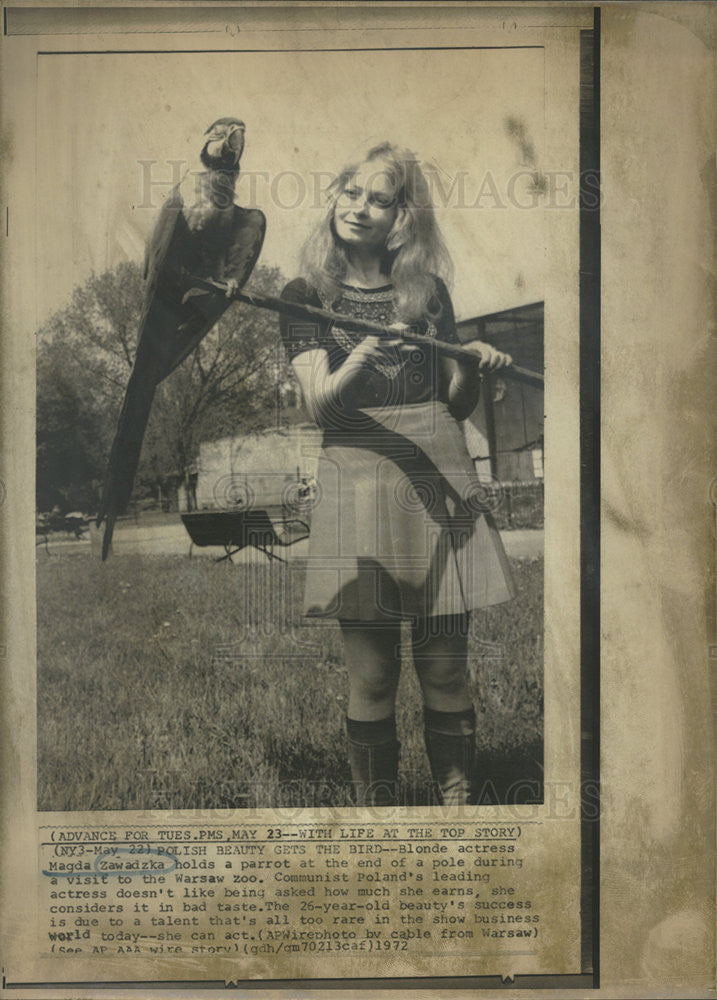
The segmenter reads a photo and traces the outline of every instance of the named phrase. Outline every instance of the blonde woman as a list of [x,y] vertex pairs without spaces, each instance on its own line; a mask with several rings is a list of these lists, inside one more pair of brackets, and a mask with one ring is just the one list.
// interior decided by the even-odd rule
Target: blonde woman
[[[475,362],[456,362],[434,349],[343,330],[338,324],[320,326],[282,318],[282,336],[312,418],[324,431],[318,470],[318,500],[313,514],[304,607],[306,615],[339,619],[350,685],[346,723],[349,759],[358,805],[396,804],[399,748],[394,715],[400,668],[401,620],[410,620],[413,658],[423,697],[426,747],[433,776],[445,804],[469,804],[476,799],[475,746],[476,717],[467,685],[466,656],[469,615],[473,609],[509,600],[514,592],[501,540],[490,518],[475,504],[477,481],[458,421],[468,417],[479,398],[481,368],[495,369],[511,362],[509,357],[482,343],[474,343]],[[345,167],[332,187],[329,210],[305,245],[301,276],[285,287],[283,298],[386,324],[400,323],[439,342],[457,342],[452,303],[444,280],[450,274],[450,260],[438,229],[425,176],[413,154],[387,142],[370,149],[364,161]]]

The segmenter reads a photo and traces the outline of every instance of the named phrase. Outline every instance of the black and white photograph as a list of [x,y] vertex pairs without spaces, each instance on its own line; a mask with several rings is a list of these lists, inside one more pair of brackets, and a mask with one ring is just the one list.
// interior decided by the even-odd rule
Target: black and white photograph
[[546,153],[542,49],[503,48],[449,52],[107,55],[50,57],[40,63],[38,136],[39,220],[53,238],[38,242],[37,394],[38,809],[57,810],[320,806],[481,805],[542,801],[545,431],[543,363],[546,205],[564,196]]
[[152,974],[153,957],[169,949],[178,959],[172,982],[201,960],[204,979],[376,975],[452,974],[458,961],[465,975],[594,976],[596,905],[593,888],[596,787],[580,744],[595,722],[583,700],[589,660],[581,656],[581,404],[586,270],[597,245],[583,239],[586,192],[594,224],[600,207],[595,175],[595,34],[592,16],[542,15],[535,24],[462,12],[441,43],[392,12],[380,37],[357,10],[337,29],[296,7],[293,31],[274,13],[247,12],[243,29],[213,14],[206,23],[224,37],[215,49],[98,44],[68,38],[38,54],[35,123],[35,284],[23,317],[34,339],[36,755],[41,962],[72,953],[80,971],[97,954],[109,961],[108,981]]

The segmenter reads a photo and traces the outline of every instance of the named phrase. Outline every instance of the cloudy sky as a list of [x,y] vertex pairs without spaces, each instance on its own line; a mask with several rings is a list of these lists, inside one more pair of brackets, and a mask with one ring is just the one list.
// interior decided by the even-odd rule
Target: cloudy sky
[[[543,51],[527,48],[460,51],[277,53],[103,54],[42,56],[39,61],[37,163],[38,324],[67,301],[74,287],[89,275],[128,259],[139,260],[173,170],[170,160],[193,165],[204,129],[217,117],[233,114],[247,123],[247,142],[238,189],[239,203],[259,205],[267,215],[268,229],[261,262],[279,266],[289,279],[296,274],[298,251],[323,203],[320,194],[330,176],[369,144],[387,139],[409,146],[432,169],[439,220],[455,266],[453,297],[459,318],[544,299],[544,211],[531,205],[528,171],[561,169],[544,161]],[[510,120],[522,124],[518,134],[506,126]]]

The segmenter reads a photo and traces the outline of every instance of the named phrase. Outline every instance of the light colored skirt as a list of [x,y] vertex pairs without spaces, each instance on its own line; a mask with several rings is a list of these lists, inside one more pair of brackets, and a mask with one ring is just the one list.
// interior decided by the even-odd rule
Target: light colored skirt
[[459,614],[509,600],[515,593],[507,558],[490,513],[485,513],[485,490],[476,475],[461,430],[444,403],[429,403],[362,411],[361,421],[349,429],[325,431],[318,467],[318,495],[312,518],[304,604],[304,615],[360,621],[372,621]]

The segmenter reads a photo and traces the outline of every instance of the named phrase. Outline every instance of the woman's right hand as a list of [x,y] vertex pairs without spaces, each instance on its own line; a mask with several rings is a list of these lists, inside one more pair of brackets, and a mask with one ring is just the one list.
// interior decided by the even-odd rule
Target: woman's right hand
[[412,350],[411,346],[399,339],[368,335],[356,346],[337,369],[331,372],[327,352],[323,348],[302,352],[293,359],[292,365],[301,386],[304,402],[317,425],[324,427],[336,425],[337,416],[360,407],[364,383],[376,369],[377,362],[389,360],[395,364],[397,347],[401,352]]
[[347,371],[357,375],[361,372],[375,371],[377,362],[396,362],[396,349],[412,349],[403,340],[382,337],[375,335],[368,335],[351,351],[343,364]]
[[512,356],[498,350],[489,344],[478,340],[474,340],[461,345],[464,351],[467,351],[475,355],[475,363],[481,372],[488,371],[493,371],[512,364]]

